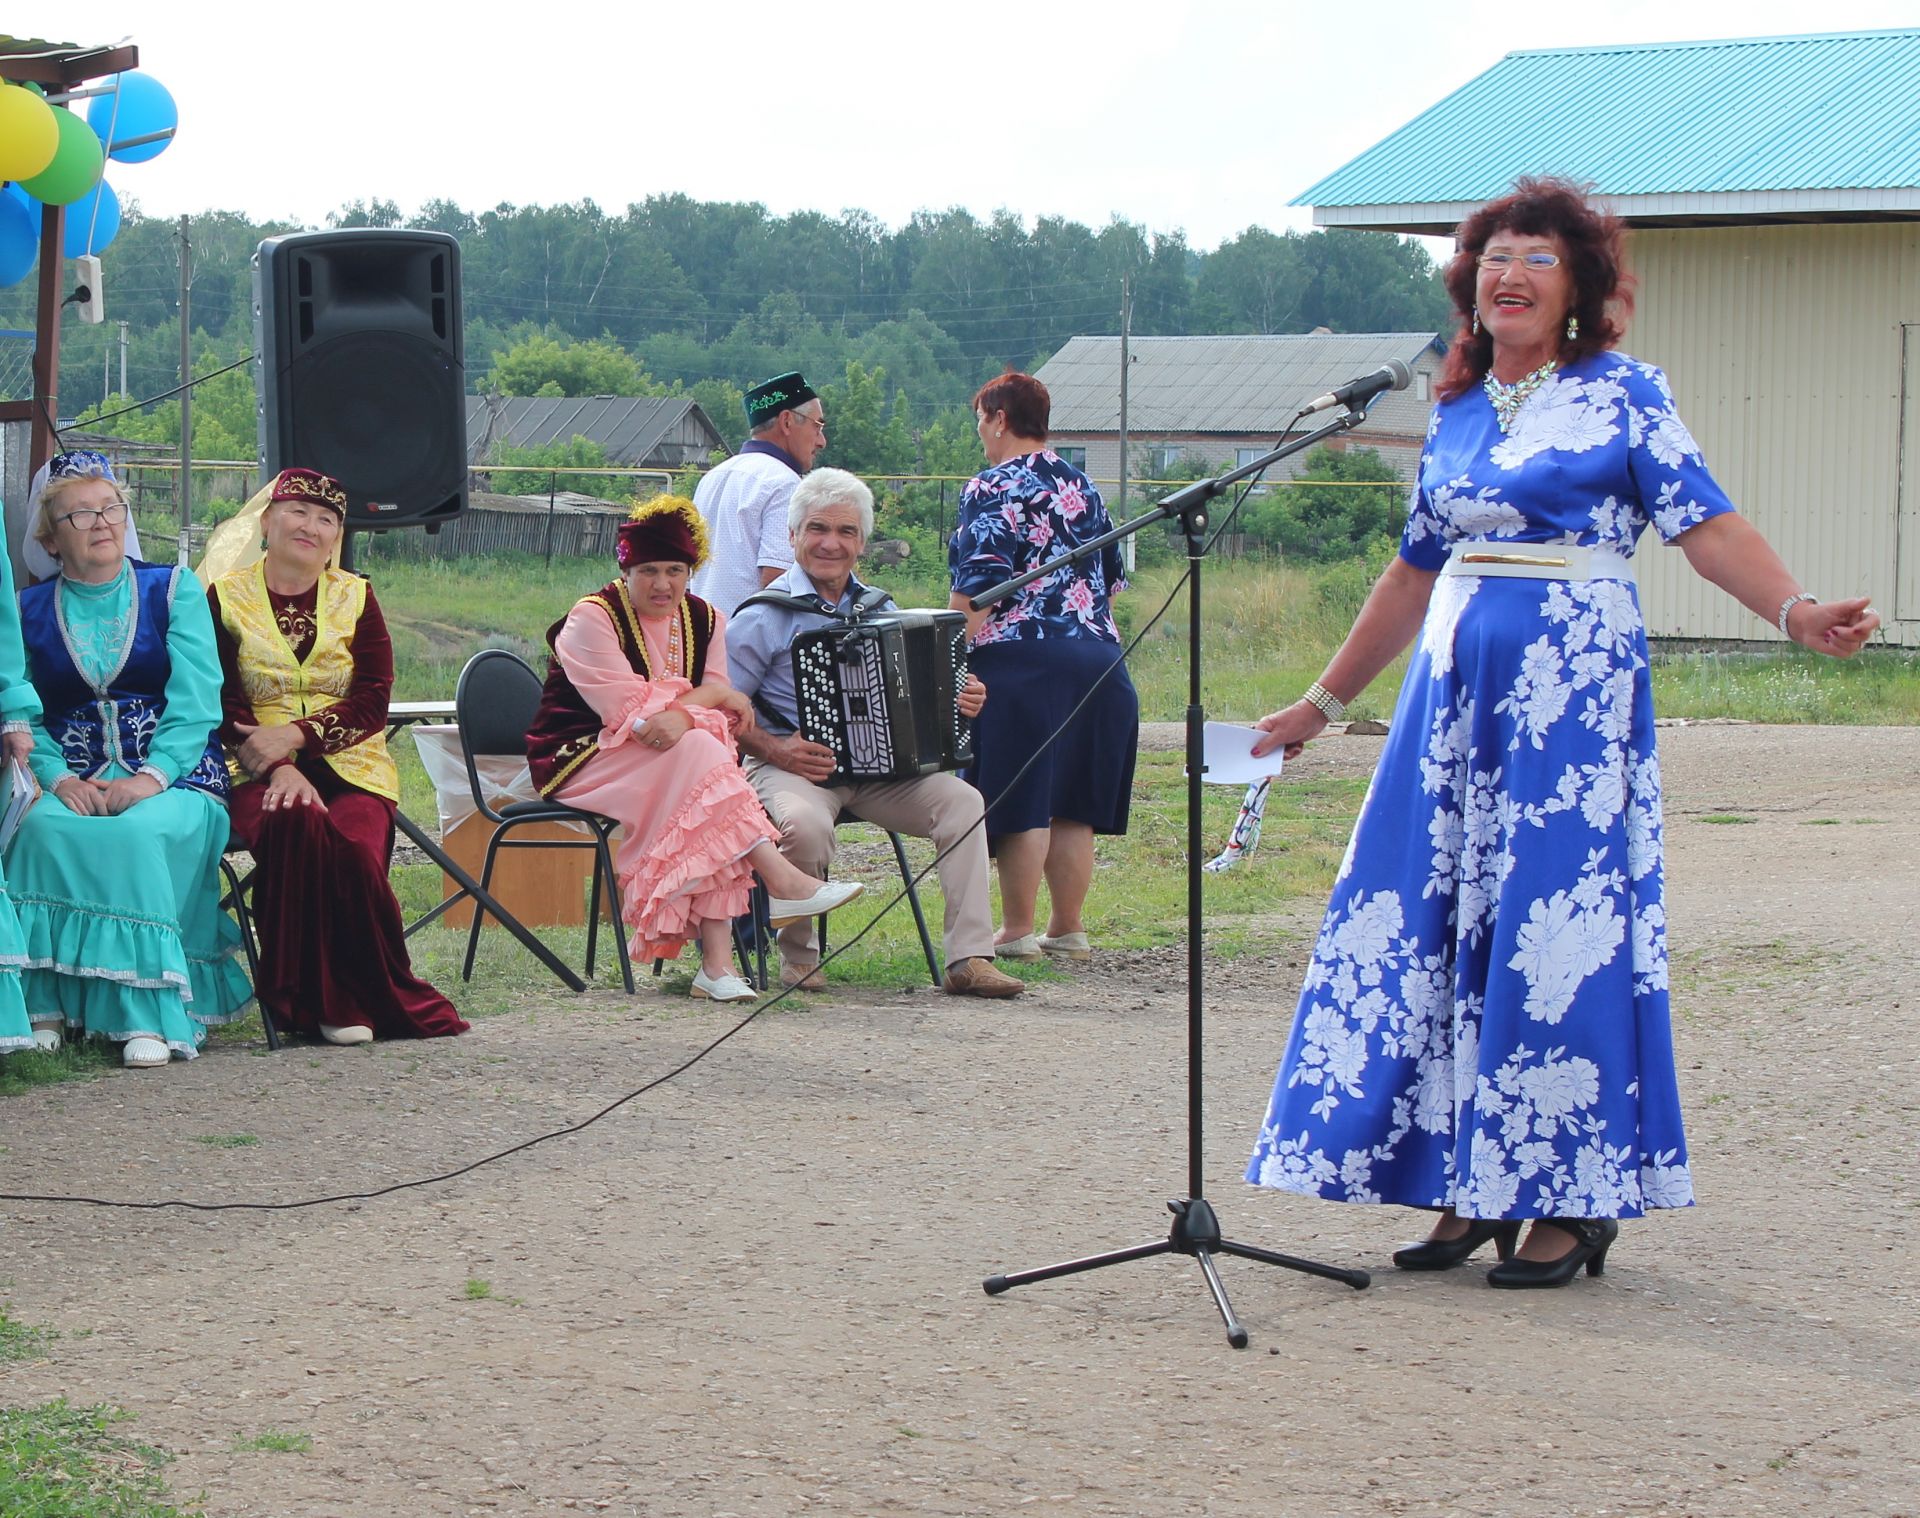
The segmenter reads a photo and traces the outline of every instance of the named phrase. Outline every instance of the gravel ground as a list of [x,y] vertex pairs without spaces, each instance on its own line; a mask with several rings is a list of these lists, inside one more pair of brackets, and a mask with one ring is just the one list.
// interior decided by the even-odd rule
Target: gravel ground
[[[136,1413],[135,1435],[176,1455],[168,1481],[216,1518],[462,1514],[1259,1514],[1263,1517],[1539,1512],[1717,1517],[1920,1514],[1920,1326],[1916,1326],[1915,918],[1920,906],[1920,731],[1697,726],[1664,731],[1679,1048],[1703,1206],[1627,1227],[1603,1278],[1545,1294],[1491,1293],[1472,1268],[1437,1277],[1396,1274],[1386,1255],[1422,1229],[1414,1216],[1257,1193],[1237,1180],[1278,1059],[1313,912],[1289,912],[1290,950],[1216,968],[1208,1004],[1208,1186],[1230,1237],[1375,1272],[1366,1292],[1233,1259],[1220,1267],[1254,1345],[1231,1351],[1192,1260],[1155,1259],[986,1298],[988,1273],[1165,1236],[1161,1199],[1185,1191],[1183,954],[1113,954],[1008,1006],[915,993],[852,991],[767,1014],[701,1064],[586,1130],[442,1186],[299,1211],[204,1213],[0,1204],[0,1271],[11,1316],[60,1330],[45,1359],[5,1366],[5,1402],[110,1402]],[[6,1103],[9,1190],[286,1201],[424,1176],[581,1117],[669,1069],[730,1026],[728,1015],[653,991],[562,997],[530,980],[522,1008],[439,1044],[217,1052],[190,1065],[39,1091]],[[1318,743],[1296,770],[1366,768],[1377,739]],[[311,1435],[307,1454],[240,1449],[266,1430]],[[200,1140],[237,1133],[260,1142],[226,1150]]]

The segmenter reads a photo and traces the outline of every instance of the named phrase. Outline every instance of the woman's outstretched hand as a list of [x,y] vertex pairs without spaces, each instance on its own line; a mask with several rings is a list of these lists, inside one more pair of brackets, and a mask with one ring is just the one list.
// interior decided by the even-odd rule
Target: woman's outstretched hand
[[1317,707],[1302,699],[1259,720],[1254,726],[1266,736],[1255,742],[1252,752],[1255,757],[1264,757],[1280,747],[1286,760],[1294,759],[1301,753],[1306,742],[1318,736],[1329,725],[1326,716]]
[[1865,597],[1835,602],[1804,602],[1792,607],[1788,617],[1788,632],[1795,642],[1814,651],[1836,658],[1849,658],[1859,651],[1881,624],[1881,618]]

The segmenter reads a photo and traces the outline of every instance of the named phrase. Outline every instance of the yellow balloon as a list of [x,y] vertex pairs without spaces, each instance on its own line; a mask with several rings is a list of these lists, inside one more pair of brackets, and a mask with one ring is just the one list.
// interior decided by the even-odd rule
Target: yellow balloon
[[60,142],[60,134],[53,108],[35,92],[22,87],[8,86],[0,88],[0,180],[18,181],[38,175],[51,164]]

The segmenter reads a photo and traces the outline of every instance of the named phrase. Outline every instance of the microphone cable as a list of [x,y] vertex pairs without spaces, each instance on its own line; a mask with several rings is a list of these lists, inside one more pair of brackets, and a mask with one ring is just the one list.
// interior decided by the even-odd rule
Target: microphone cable
[[[638,1098],[680,1077],[798,990],[790,986],[754,1008],[741,1019],[673,1068],[610,1102],[582,1120],[534,1136],[455,1168],[370,1189],[276,1202],[247,1201],[203,1202],[180,1198],[134,1200],[78,1195],[0,1192],[0,1202],[76,1206],[139,1211],[181,1210],[202,1213],[243,1212],[287,1212],[341,1203],[371,1201],[398,1193],[447,1183],[551,1141],[582,1132]],[[1173,584],[1159,607],[1123,648],[1121,657],[1097,678],[1087,692],[992,801],[983,805],[981,818],[945,848],[894,895],[867,924],[821,962],[821,967],[834,962],[864,940],[946,857],[984,827],[987,812],[1014,787],[1060,737],[1149,632],[1163,619],[1191,577],[1191,566]]]

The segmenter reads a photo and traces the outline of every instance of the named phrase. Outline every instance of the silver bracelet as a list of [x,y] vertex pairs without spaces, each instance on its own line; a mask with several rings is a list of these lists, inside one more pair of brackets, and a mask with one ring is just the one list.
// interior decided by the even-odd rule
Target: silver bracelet
[[1318,681],[1314,681],[1301,698],[1315,707],[1331,722],[1340,720],[1345,710],[1345,704]]
[[1789,615],[1792,608],[1803,602],[1817,602],[1819,597],[1803,591],[1791,595],[1782,602],[1776,617],[1779,630],[1783,636],[1791,637],[1788,628]]

